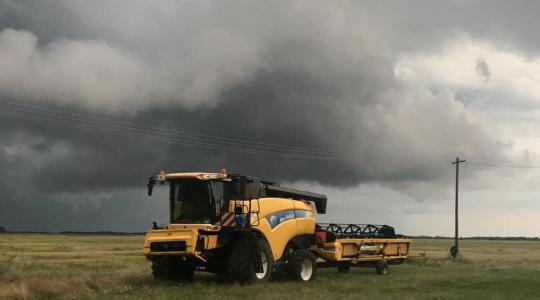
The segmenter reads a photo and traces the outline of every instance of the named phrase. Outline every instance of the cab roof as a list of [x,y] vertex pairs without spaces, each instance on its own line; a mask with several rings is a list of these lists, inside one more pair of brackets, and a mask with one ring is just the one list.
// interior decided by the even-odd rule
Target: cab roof
[[164,178],[168,180],[171,179],[198,179],[202,180],[217,179],[224,179],[228,177],[227,174],[219,173],[196,172],[195,172],[187,172],[183,173],[169,173],[164,175]]
[[158,181],[180,179],[218,180],[233,181],[234,179],[243,178],[244,181],[247,180],[258,183],[259,188],[255,191],[258,196],[262,195],[287,198],[310,201],[315,203],[318,213],[325,213],[326,211],[327,198],[325,195],[288,188],[282,187],[273,182],[265,181],[255,177],[232,174],[228,175],[224,169],[222,172],[218,173],[196,172],[172,173],[167,174],[163,171],[157,176],[150,177],[148,185],[148,194],[151,195],[151,190],[157,180]]

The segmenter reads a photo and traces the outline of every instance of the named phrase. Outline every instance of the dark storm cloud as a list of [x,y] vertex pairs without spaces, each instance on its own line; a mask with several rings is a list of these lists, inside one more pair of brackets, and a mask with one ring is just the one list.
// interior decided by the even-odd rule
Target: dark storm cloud
[[[424,140],[422,145],[416,145],[400,135],[403,127],[414,132],[423,131],[410,121],[416,118],[414,111],[407,112],[406,118],[394,120],[396,125],[388,123],[403,100],[399,97],[404,89],[394,82],[391,61],[364,50],[364,41],[358,40],[358,45],[341,45],[336,43],[363,31],[354,28],[355,22],[345,14],[345,25],[324,9],[295,10],[304,14],[305,20],[301,20],[288,11],[266,5],[255,6],[259,9],[270,9],[268,17],[256,20],[248,17],[240,21],[232,17],[238,12],[230,7],[219,11],[223,16],[217,16],[216,9],[201,5],[186,8],[201,15],[202,21],[192,19],[180,23],[202,34],[223,27],[215,37],[217,46],[227,48],[230,44],[218,44],[222,36],[242,36],[233,40],[247,41],[244,46],[258,51],[245,74],[223,85],[220,76],[201,86],[214,89],[213,98],[198,95],[197,81],[220,71],[183,63],[168,65],[175,59],[181,61],[195,57],[201,62],[224,51],[210,52],[199,57],[190,51],[183,51],[186,46],[181,38],[205,51],[212,46],[184,32],[167,26],[156,32],[152,20],[134,23],[141,31],[134,33],[140,39],[129,39],[126,36],[133,33],[124,23],[101,25],[105,18],[96,13],[102,8],[81,3],[65,3],[52,8],[39,2],[19,5],[9,2],[5,7],[13,9],[7,14],[17,27],[31,32],[13,31],[3,33],[8,55],[20,47],[40,53],[33,69],[28,70],[30,76],[36,73],[30,71],[51,68],[52,71],[60,69],[58,79],[50,75],[31,77],[32,82],[7,93],[18,96],[20,89],[31,90],[29,98],[65,98],[61,102],[79,102],[83,108],[109,111],[109,117],[114,118],[114,112],[138,110],[138,115],[131,117],[131,122],[139,119],[156,124],[155,117],[168,128],[193,128],[203,132],[227,137],[248,137],[273,143],[328,149],[342,153],[356,162],[298,160],[289,158],[264,158],[173,146],[137,145],[125,140],[90,133],[83,134],[55,127],[38,128],[39,135],[63,142],[69,150],[60,157],[53,158],[38,170],[36,177],[70,178],[69,182],[35,180],[38,186],[49,191],[127,187],[135,184],[132,177],[156,166],[171,169],[216,168],[221,165],[232,166],[240,171],[294,181],[296,178],[349,186],[361,181],[393,181],[433,178],[439,168],[417,166],[422,163],[414,153],[429,153],[434,141]],[[484,141],[485,146],[494,143],[479,130],[470,130],[451,114],[439,128],[463,126],[462,129],[471,131],[472,140]],[[89,63],[65,65],[72,58],[95,55],[97,61],[113,65],[115,73],[103,67],[92,69],[97,64]],[[94,79],[103,68],[113,75],[94,86],[77,85]],[[142,13],[138,9],[149,6],[144,4],[135,4],[126,18],[127,24]],[[178,88],[190,89],[195,86],[195,92],[178,96],[174,93],[181,90],[169,90],[176,80],[180,80]],[[118,1],[104,14],[111,16],[126,8],[126,3]],[[157,65],[166,65],[165,67],[150,67],[146,60],[139,58],[149,54],[159,57]],[[140,95],[140,85],[158,87],[150,93],[133,100]],[[43,9],[42,12],[50,18],[30,18],[30,12]],[[54,90],[59,77],[69,82],[61,90]],[[86,16],[87,25],[72,21],[73,16]],[[446,155],[437,150],[428,160],[436,160]],[[260,29],[241,28],[261,20]],[[144,29],[168,39],[156,41]],[[427,106],[438,96],[423,95]],[[106,43],[94,43],[92,39],[104,38]],[[228,78],[229,68],[223,68],[223,78]],[[153,78],[133,74],[149,72]],[[318,25],[318,17],[329,17]],[[56,42],[57,39],[72,39],[70,42]],[[271,21],[283,21],[269,28]],[[168,47],[180,52],[172,55]],[[165,7],[179,8],[168,2]],[[65,23],[74,23],[73,26],[58,26]],[[71,94],[65,88],[76,87]],[[109,174],[114,180],[102,180]],[[449,109],[435,106],[426,109]],[[344,8],[337,6],[334,10],[340,12]],[[232,56],[221,57],[224,62]],[[160,76],[178,74],[180,77]],[[429,120],[429,115],[418,116]],[[8,79],[4,86],[10,88]],[[172,20],[165,18],[165,25]],[[466,143],[466,138],[457,143]],[[129,165],[129,169],[119,167]]]
[[[122,119],[135,123],[182,130],[188,129],[209,135],[263,141],[277,144],[333,150],[349,160],[296,158],[292,155],[283,157],[249,154],[249,144],[245,149],[248,153],[213,150],[104,134],[98,132],[61,127],[16,119],[16,124],[5,123],[5,128],[24,129],[47,139],[28,145],[34,153],[50,153],[32,173],[32,184],[45,192],[81,192],[109,190],[142,186],[146,176],[162,170],[217,170],[223,166],[234,172],[254,174],[272,179],[292,181],[302,179],[340,186],[348,186],[367,181],[380,181],[390,184],[403,181],[436,180],[442,166],[432,162],[442,161],[457,151],[468,152],[467,147],[486,156],[498,156],[496,149],[502,147],[488,138],[482,130],[471,123],[462,123],[460,109],[449,95],[421,95],[417,104],[402,106],[397,113],[394,99],[370,99],[367,94],[364,101],[335,101],[342,91],[329,89],[321,90],[320,86],[328,83],[297,70],[283,70],[257,76],[251,83],[227,91],[214,109],[190,110],[181,108],[151,109]],[[441,130],[449,135],[440,139]],[[113,119],[115,114],[107,114],[106,118]],[[428,127],[437,122],[436,130]],[[378,107],[385,102],[388,108]],[[25,160],[24,153],[19,160]]]
[[[66,209],[66,202],[57,202],[66,192],[74,199],[95,193],[109,193],[116,196],[144,185],[147,176],[160,171],[204,170],[213,171],[225,166],[231,171],[288,181],[307,180],[335,186],[354,186],[361,182],[379,182],[405,191],[415,182],[438,181],[447,161],[457,153],[499,159],[504,147],[479,124],[469,120],[463,107],[451,93],[419,91],[401,85],[394,77],[394,47],[434,47],[441,35],[462,27],[486,36],[493,36],[485,23],[475,24],[466,17],[450,20],[471,7],[460,2],[440,5],[434,14],[427,13],[436,4],[383,3],[378,8],[374,3],[314,5],[310,2],[287,4],[241,2],[223,4],[203,1],[181,3],[162,1],[154,3],[130,1],[100,2],[73,1],[33,2],[0,1],[0,60],[0,104],[9,107],[10,102],[28,103],[62,111],[176,130],[185,130],[208,135],[300,147],[315,148],[338,153],[347,160],[319,160],[214,150],[113,135],[2,116],[0,148],[2,173],[9,182],[2,187],[7,205],[3,206],[2,216],[14,220],[24,215],[28,221],[42,224],[53,218],[55,211]],[[105,199],[100,202],[103,208],[123,215],[122,206]],[[130,200],[130,211],[146,209],[138,200]],[[486,18],[497,15],[497,11],[474,8]],[[64,224],[74,224],[76,220],[65,220],[49,228],[59,228]],[[489,77],[487,63],[481,73]],[[425,26],[421,20],[441,26]],[[515,22],[502,14],[499,19]],[[76,211],[65,215],[76,216],[81,213]]]

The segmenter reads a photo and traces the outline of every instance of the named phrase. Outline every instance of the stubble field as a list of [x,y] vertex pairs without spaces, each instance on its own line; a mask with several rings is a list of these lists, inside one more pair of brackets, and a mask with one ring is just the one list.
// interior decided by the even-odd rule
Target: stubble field
[[[449,259],[447,253],[452,241],[446,240],[414,240],[411,260],[401,266],[391,266],[390,273],[385,276],[376,275],[373,269],[353,269],[347,274],[339,274],[333,269],[320,269],[315,280],[306,284],[299,283],[280,277],[265,285],[243,286],[220,281],[218,277],[210,274],[196,273],[194,281],[189,283],[169,283],[155,282],[151,276],[149,263],[141,254],[143,237],[137,235],[115,236],[93,235],[9,234],[1,234],[0,239],[0,299],[71,299],[75,298],[94,299],[320,299],[357,299],[361,298],[382,299],[540,299],[540,241],[491,241],[467,240],[462,242],[463,257],[459,259]],[[426,257],[418,257],[419,252],[425,252]]]

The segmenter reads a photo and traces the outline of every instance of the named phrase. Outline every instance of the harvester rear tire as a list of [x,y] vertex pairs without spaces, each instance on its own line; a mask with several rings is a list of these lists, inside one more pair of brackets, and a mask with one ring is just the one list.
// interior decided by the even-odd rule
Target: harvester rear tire
[[376,267],[376,270],[377,274],[381,275],[385,275],[388,274],[389,268],[387,262],[383,260],[379,261],[378,261],[375,267]]
[[292,279],[302,282],[306,282],[314,279],[315,277],[317,268],[316,263],[316,258],[314,254],[308,249],[301,249],[297,250],[291,254],[288,260],[287,268],[287,272]]
[[259,238],[257,240],[264,272],[262,273],[256,273],[255,268],[255,261],[253,256],[255,246],[252,239],[248,237],[244,237],[237,242],[232,248],[229,261],[228,272],[231,280],[244,284],[253,284],[264,283],[269,281],[274,268],[274,261],[271,249],[266,240]]
[[152,274],[156,280],[192,280],[194,272],[196,265],[191,261],[182,261],[181,257],[173,256],[156,256],[152,258]]

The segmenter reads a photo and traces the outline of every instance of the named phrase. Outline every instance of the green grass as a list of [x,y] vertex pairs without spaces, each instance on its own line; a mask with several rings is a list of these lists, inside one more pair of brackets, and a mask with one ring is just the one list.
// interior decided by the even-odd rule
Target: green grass
[[[393,299],[540,299],[540,242],[514,241],[488,241],[468,240],[461,242],[462,258],[450,259],[447,254],[452,242],[447,240],[414,240],[411,260],[401,266],[390,266],[390,273],[386,276],[376,275],[373,269],[357,268],[346,274],[337,273],[335,269],[320,269],[315,281],[304,284],[290,281],[281,275],[266,285],[243,286],[222,282],[213,274],[196,273],[194,283],[157,283],[151,278],[149,262],[141,255],[143,236],[90,236],[78,235],[2,234],[0,238],[0,298],[71,299],[77,298],[94,299],[245,299]],[[425,257],[418,256],[420,252],[425,253]]]

